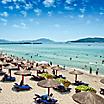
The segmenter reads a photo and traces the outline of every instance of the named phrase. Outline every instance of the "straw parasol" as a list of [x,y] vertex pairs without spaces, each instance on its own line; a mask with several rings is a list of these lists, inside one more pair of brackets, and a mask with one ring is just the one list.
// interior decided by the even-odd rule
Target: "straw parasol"
[[56,66],[51,67],[51,69],[56,70],[56,77],[57,75],[57,71],[59,71],[63,69],[63,68],[58,65]]
[[6,73],[2,71],[2,67],[4,64],[4,63],[0,61],[0,75],[4,75]]
[[43,68],[42,66],[40,66],[33,68],[32,71],[37,71],[37,77],[38,75],[38,71],[41,70],[45,70],[43,69],[47,70],[47,68]]
[[104,84],[104,78],[99,81]]
[[20,70],[18,71],[13,74],[18,75],[22,75],[22,80],[24,84],[24,76],[30,76],[31,74],[31,72],[26,70]]
[[50,93],[50,88],[56,87],[61,84],[59,83],[55,80],[51,79],[46,79],[48,80],[43,80],[38,82],[37,85],[44,88],[48,88],[48,96]]
[[89,92],[80,92],[78,93],[77,93],[72,96],[73,100],[79,103],[80,104],[104,104],[104,98],[103,98],[95,93]]
[[10,64],[5,62],[1,62],[0,60],[0,66],[9,66]]
[[81,75],[84,74],[80,71],[74,69],[74,70],[69,72],[69,74],[71,74],[75,75],[75,81],[77,81],[77,75]]

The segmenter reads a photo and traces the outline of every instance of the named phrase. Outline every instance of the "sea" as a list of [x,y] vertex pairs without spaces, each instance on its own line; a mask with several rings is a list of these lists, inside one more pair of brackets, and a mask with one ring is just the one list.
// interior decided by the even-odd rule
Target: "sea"
[[71,68],[76,67],[74,68],[79,68],[83,70],[89,71],[91,66],[94,73],[99,67],[99,73],[104,75],[104,64],[102,62],[104,59],[104,43],[70,43],[68,44],[0,44],[0,51],[4,51],[3,52],[8,54],[9,55],[14,55],[20,57],[20,58],[23,57],[26,59],[37,61],[48,61],[50,64],[50,60],[53,64],[57,64],[65,66]]

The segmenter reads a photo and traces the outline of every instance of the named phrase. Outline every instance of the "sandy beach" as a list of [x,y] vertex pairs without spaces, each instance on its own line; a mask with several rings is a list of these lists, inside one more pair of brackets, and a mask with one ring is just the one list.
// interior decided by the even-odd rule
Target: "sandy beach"
[[[42,88],[38,86],[37,87],[37,82],[29,80],[31,76],[26,76],[25,79],[25,84],[27,84],[31,86],[33,88],[29,91],[24,91],[16,92],[12,90],[12,88],[15,82],[18,83],[20,83],[21,79],[21,76],[15,75],[14,76],[14,72],[15,72],[17,71],[12,71],[12,76],[16,77],[16,81],[14,82],[0,82],[0,86],[2,89],[2,90],[0,94],[0,104],[32,104],[34,103],[34,99],[32,98],[36,97],[33,95],[37,94],[42,95],[47,94],[47,90],[46,88]],[[89,84],[89,86],[90,86],[96,89],[97,93],[98,94],[103,97],[104,97],[104,96],[99,93],[99,90],[102,86],[104,89],[104,84],[101,83],[100,80],[101,79],[104,77],[100,75],[97,76],[95,75],[88,74],[88,72],[83,71],[84,74],[78,76],[78,80],[80,80]],[[61,93],[54,91],[56,90],[51,89],[51,93],[53,93],[53,97],[57,99],[58,100],[58,104],[78,104],[72,99],[72,95],[75,94],[75,87],[77,86],[70,85],[69,87],[71,88],[71,92],[62,94]],[[58,72],[59,76],[61,74],[66,77],[66,79],[73,83],[74,82],[75,76],[70,74],[69,75],[69,71],[73,70],[73,68],[66,68],[65,70],[59,71]],[[47,71],[52,74],[52,69],[48,69]],[[8,73],[8,70],[6,69],[4,69],[2,70]],[[32,74],[36,74],[36,72],[31,70]],[[0,76],[0,80],[1,80],[3,76]],[[80,70],[79,68],[78,70]]]

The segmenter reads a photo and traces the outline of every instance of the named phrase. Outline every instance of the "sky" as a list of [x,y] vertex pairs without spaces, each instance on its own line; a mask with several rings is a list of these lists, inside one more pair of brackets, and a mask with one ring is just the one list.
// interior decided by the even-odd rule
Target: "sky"
[[0,0],[0,39],[15,40],[32,40],[42,38],[46,38],[51,39],[57,41],[63,41],[74,40],[87,37],[104,37],[104,0]]

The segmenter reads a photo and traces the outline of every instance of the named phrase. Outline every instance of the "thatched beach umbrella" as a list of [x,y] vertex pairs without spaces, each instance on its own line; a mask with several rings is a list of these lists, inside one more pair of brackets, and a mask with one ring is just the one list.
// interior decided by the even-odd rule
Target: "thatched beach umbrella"
[[0,59],[0,61],[4,61],[5,57],[3,56],[1,56]]
[[77,70],[72,70],[74,71],[70,71],[69,74],[71,74],[75,75],[75,81],[77,81],[77,75],[82,75],[83,73],[82,72]]
[[42,66],[38,66],[38,67],[33,68],[32,71],[37,71],[37,77],[38,75],[38,71],[46,70],[48,68],[43,68]]
[[99,81],[104,84],[104,78]]
[[4,75],[6,73],[2,71],[2,66],[3,68],[4,63],[0,61],[0,75]]
[[31,74],[31,72],[26,70],[20,70],[18,71],[13,74],[18,75],[22,75],[22,80],[24,84],[24,76],[30,76]]
[[0,66],[9,66],[10,64],[5,62],[1,62],[0,60]]
[[46,79],[48,80],[43,80],[38,82],[37,85],[44,88],[48,88],[48,96],[50,93],[50,88],[56,87],[61,84],[59,83],[55,80],[51,79]]
[[63,68],[58,65],[56,66],[51,67],[51,69],[56,70],[56,77],[57,75],[57,71],[63,70]]
[[78,93],[77,93],[72,96],[73,100],[79,103],[80,104],[104,104],[104,98],[103,98],[95,93],[91,92],[80,92]]

